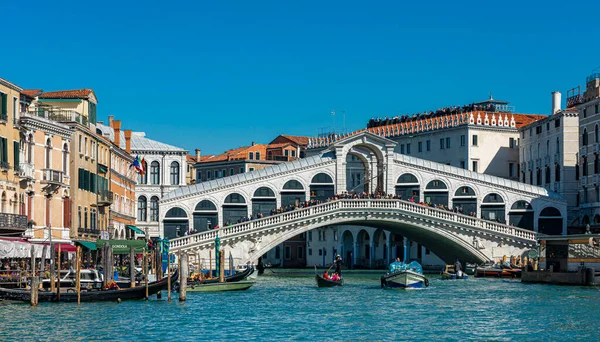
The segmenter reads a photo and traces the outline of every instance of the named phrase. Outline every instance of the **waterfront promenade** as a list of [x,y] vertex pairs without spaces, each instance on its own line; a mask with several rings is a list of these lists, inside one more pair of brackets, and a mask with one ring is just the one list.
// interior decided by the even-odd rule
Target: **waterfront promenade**
[[118,303],[51,304],[42,303],[35,309],[26,304],[0,305],[0,314],[3,318],[3,338],[7,340],[105,340],[128,341],[153,340],[311,340],[465,340],[498,341],[514,340],[525,341],[596,340],[600,334],[600,328],[596,319],[600,313],[600,292],[596,288],[566,287],[522,284],[519,280],[485,279],[470,278],[466,281],[438,281],[438,275],[427,275],[432,279],[430,287],[424,290],[408,291],[383,290],[378,285],[381,272],[373,271],[358,273],[350,271],[345,273],[346,283],[345,287],[322,289],[317,288],[309,271],[292,275],[274,274],[267,269],[265,276],[258,277],[258,283],[248,291],[235,293],[189,294],[186,303],[178,303],[176,296],[171,304],[164,300],[139,301]]

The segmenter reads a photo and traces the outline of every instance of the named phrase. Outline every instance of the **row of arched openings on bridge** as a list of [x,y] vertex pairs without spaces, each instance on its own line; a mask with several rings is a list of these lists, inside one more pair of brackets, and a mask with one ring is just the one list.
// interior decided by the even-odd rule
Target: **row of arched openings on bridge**
[[[259,213],[266,217],[271,215],[273,211],[277,209],[277,194],[269,187],[259,187],[254,193],[251,199],[253,211],[249,213],[247,200],[240,193],[231,193],[225,199],[221,207],[223,225],[234,224],[244,217],[252,216],[256,217]],[[209,200],[202,200],[194,207],[193,218],[194,229],[199,232],[208,230],[215,227],[219,221],[219,211],[216,204]],[[166,239],[184,235],[189,228],[188,216],[183,209],[176,207],[171,209],[165,214],[164,225],[164,232]],[[326,173],[319,173],[313,177],[309,186],[310,199],[325,201],[336,193],[333,178]],[[292,179],[285,183],[279,192],[281,207],[294,206],[306,200],[306,190],[303,184],[297,180]]]

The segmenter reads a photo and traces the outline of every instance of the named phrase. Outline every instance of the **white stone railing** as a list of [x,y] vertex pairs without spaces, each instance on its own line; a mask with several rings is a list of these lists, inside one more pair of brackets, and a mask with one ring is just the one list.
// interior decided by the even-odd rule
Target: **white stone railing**
[[365,210],[374,209],[388,209],[417,214],[449,222],[453,222],[489,233],[502,235],[529,242],[536,242],[538,233],[532,231],[482,219],[439,209],[397,199],[341,199],[313,206],[302,208],[268,217],[262,218],[192,235],[177,238],[170,240],[170,249],[174,251],[193,247],[206,243],[212,243],[218,235],[221,239],[248,234],[270,227],[274,227],[300,219],[315,218],[324,214],[330,214],[336,211],[349,211],[354,213],[359,209]]

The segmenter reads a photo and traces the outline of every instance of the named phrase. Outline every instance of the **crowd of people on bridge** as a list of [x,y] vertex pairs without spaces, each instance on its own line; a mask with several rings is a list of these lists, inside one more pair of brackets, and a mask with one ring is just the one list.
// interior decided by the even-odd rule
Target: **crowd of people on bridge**
[[425,119],[454,114],[466,113],[474,111],[480,111],[495,112],[495,107],[492,103],[484,106],[473,103],[469,105],[457,106],[451,106],[435,110],[437,111],[422,112],[411,114],[397,115],[391,118],[386,116],[385,118],[371,118],[367,124],[367,128],[377,127],[402,123],[407,121]]

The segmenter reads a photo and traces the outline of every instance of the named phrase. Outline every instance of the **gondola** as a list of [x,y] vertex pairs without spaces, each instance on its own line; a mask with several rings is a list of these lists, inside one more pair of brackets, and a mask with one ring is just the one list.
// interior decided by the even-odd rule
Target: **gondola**
[[315,275],[315,276],[318,288],[319,287],[329,287],[342,286],[343,284],[343,278],[338,281],[336,281],[325,279],[321,276],[318,274]]
[[[236,282],[245,280],[248,277],[254,272],[254,268],[252,267],[248,267],[243,272],[239,272],[227,277],[225,277],[225,282]],[[215,279],[208,279],[196,281],[190,280],[188,278],[188,283],[199,284],[205,284],[218,283],[220,279],[216,278],[213,278]]]
[[[137,286],[139,287],[115,290],[82,290],[80,294],[80,302],[87,302],[112,301],[125,300],[135,300],[144,299],[146,295],[146,286]],[[31,294],[30,290],[8,289],[0,288],[0,299],[17,301],[30,302]],[[163,279],[148,284],[148,296],[154,295],[160,291],[168,288],[168,278]],[[58,297],[56,292],[38,291],[38,302],[59,302]],[[77,293],[73,291],[60,292],[60,302],[77,302]],[[178,272],[176,271],[171,276],[171,284],[178,280]]]

